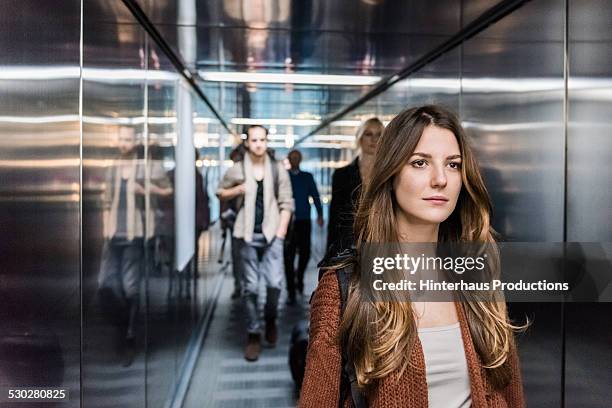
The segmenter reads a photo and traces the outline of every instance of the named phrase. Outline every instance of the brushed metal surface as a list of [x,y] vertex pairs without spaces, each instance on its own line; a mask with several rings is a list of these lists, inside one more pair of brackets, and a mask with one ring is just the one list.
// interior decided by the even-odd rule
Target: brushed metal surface
[[612,7],[607,2],[599,1],[572,1],[569,13],[569,68],[570,76],[568,82],[569,103],[568,140],[568,196],[567,229],[568,241],[605,242],[612,242],[612,191],[609,187],[612,183],[612,140],[609,136],[612,129],[610,114],[612,110],[612,72],[610,68],[612,44],[612,30],[607,23],[612,15]]
[[[612,268],[612,193],[609,187],[612,183],[612,140],[610,136],[612,129],[612,70],[610,66],[612,59],[612,29],[609,24],[612,13],[612,6],[609,2],[594,0],[569,1],[568,19],[569,55],[567,152],[567,240],[571,242],[600,242],[599,250],[595,250],[592,245],[580,247],[583,253],[585,269],[606,275]],[[566,407],[591,407],[604,406],[612,397],[612,392],[604,381],[612,375],[612,353],[607,345],[612,337],[612,328],[609,322],[610,304],[568,305],[567,319],[566,376]],[[584,381],[584,373],[588,373],[588,381]]]
[[[563,240],[564,230],[564,64],[564,1],[530,2],[468,41],[463,46],[462,67],[461,116],[476,152],[493,204],[493,226],[501,235],[503,240],[529,242],[558,242]],[[560,406],[562,390],[562,318],[560,304],[511,304],[510,315],[522,322],[526,314],[534,320],[527,336],[519,342],[523,380],[528,405],[551,408]]]
[[[70,399],[64,406],[78,407],[80,403],[79,390],[79,344],[80,340],[79,301],[79,87],[79,27],[80,1],[60,0],[53,5],[38,1],[3,1],[0,19],[0,47],[2,54],[0,74],[0,251],[2,258],[0,265],[0,383],[3,387],[63,387],[69,389]],[[23,406],[19,403],[6,406]]]
[[[145,32],[123,11],[124,5],[118,0],[103,6],[101,2],[85,2],[83,6],[83,89],[82,93],[83,119],[83,207],[82,237],[83,264],[82,268],[83,332],[82,375],[83,405],[89,407],[121,406],[130,407],[144,407],[146,403],[145,386],[146,303],[145,280],[145,245],[142,234],[122,247],[112,246],[111,239],[104,231],[110,228],[110,209],[114,200],[121,200],[110,176],[124,168],[132,173],[132,160],[121,158],[119,145],[131,139],[134,148],[134,154],[138,156],[135,182],[144,186],[144,148],[147,137],[144,124],[145,114]],[[130,302],[137,302],[133,327],[134,340],[132,345],[127,338],[130,319]],[[100,9],[112,7],[123,17],[118,19],[132,24],[119,23],[107,19]],[[133,194],[128,181],[126,189],[127,208],[131,208],[128,196],[134,197],[136,209],[143,207],[143,199]],[[124,270],[128,260],[128,252],[119,248],[130,248],[134,274]],[[132,225],[141,224],[148,235],[148,224],[137,218]],[[129,275],[136,278],[136,284],[128,285],[126,280]],[[117,260],[116,265],[104,262],[112,257]],[[124,368],[131,353],[134,357],[130,365]]]
[[[162,407],[169,390],[176,384],[180,362],[179,344],[185,342],[187,338],[182,338],[178,323],[181,318],[181,311],[189,310],[185,305],[185,293],[179,294],[179,284],[184,287],[183,275],[179,275],[174,267],[175,209],[174,197],[157,198],[157,218],[159,255],[166,254],[155,262],[154,249],[149,247],[148,281],[147,348],[147,406]],[[176,136],[178,129],[176,108],[176,81],[149,80],[147,84],[147,100],[149,143],[148,159],[162,165],[172,186],[174,186],[174,177]],[[172,66],[165,56],[154,44],[150,43],[148,57],[149,71],[172,72]]]
[[[474,143],[494,205],[494,226],[506,240],[525,241],[545,241],[554,242],[563,240],[564,163],[563,114],[563,22],[553,18],[559,14],[551,11],[564,7],[560,0],[529,3],[465,44],[463,50],[461,116]],[[556,26],[557,38],[549,40],[529,39],[511,29],[514,25],[538,27]]]

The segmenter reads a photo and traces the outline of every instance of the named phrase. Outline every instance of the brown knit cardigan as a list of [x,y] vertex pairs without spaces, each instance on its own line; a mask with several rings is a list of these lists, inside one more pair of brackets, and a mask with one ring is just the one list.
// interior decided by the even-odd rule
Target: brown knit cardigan
[[[340,318],[340,291],[336,274],[333,270],[325,273],[320,281],[311,303],[310,342],[308,348],[306,369],[299,402],[299,408],[337,408],[339,403],[341,368],[341,353],[338,337]],[[472,341],[465,315],[461,304],[457,303],[457,308],[470,379],[472,408],[517,408],[525,406],[518,359],[514,346],[510,358],[513,374],[511,383],[502,391],[494,390],[488,380]],[[422,347],[417,337],[416,344],[411,355],[410,364],[401,377],[397,371],[380,381],[368,398],[368,407],[373,408],[424,408],[428,406],[428,390],[426,380],[426,371]],[[344,407],[352,407],[350,403],[346,402]]]

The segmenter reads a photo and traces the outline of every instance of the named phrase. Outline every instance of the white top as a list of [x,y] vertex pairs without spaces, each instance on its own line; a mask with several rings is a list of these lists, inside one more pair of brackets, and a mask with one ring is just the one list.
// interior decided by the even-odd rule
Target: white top
[[459,322],[452,325],[418,329],[419,338],[422,345],[426,367],[426,375],[428,387],[429,408],[466,408],[471,406],[470,381]]

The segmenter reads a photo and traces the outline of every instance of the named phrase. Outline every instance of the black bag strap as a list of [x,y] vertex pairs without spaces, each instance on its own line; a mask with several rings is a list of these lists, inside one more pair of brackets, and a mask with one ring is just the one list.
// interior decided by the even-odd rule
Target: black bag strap
[[[356,408],[367,408],[367,401],[363,393],[359,389],[354,364],[350,359],[346,350],[346,344],[342,344],[342,367],[340,393],[339,408],[343,408],[342,407],[350,389],[351,398]],[[341,317],[344,312],[348,295],[351,275],[353,271],[354,264],[351,263],[337,270],[336,273],[340,288],[341,308]]]

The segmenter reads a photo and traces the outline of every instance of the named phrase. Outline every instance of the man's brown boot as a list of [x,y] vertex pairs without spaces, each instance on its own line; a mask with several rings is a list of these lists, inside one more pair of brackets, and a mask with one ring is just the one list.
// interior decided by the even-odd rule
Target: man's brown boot
[[258,360],[259,355],[261,351],[261,335],[258,333],[249,333],[248,336],[247,344],[246,344],[244,356],[247,361],[254,361]]
[[265,338],[267,342],[271,345],[276,345],[278,338],[278,332],[275,319],[273,320],[267,320],[265,326]]

